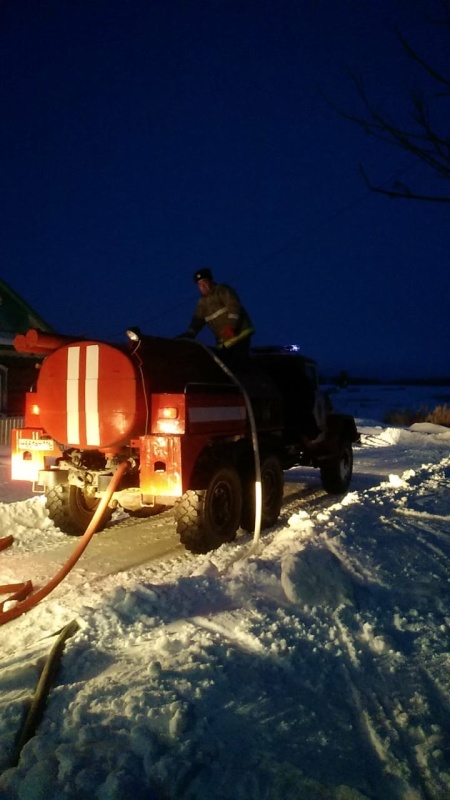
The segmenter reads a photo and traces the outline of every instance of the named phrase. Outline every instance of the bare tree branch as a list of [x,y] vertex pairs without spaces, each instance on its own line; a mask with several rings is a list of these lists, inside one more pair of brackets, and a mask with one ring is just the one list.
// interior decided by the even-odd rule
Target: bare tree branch
[[450,197],[443,196],[441,197],[423,195],[411,192],[408,187],[397,181],[397,182],[393,185],[400,188],[392,189],[382,188],[371,183],[364,170],[363,166],[360,163],[360,170],[367,186],[373,192],[385,195],[392,199],[406,199],[423,201],[428,202],[450,203]]
[[[437,176],[445,180],[450,180],[450,135],[442,132],[442,120],[445,116],[437,117],[436,101],[450,96],[450,75],[446,75],[432,65],[428,59],[422,56],[400,31],[396,31],[398,39],[408,58],[417,64],[426,76],[441,87],[445,87],[445,92],[432,91],[427,81],[427,91],[415,88],[409,91],[410,111],[410,125],[394,119],[372,101],[367,92],[363,79],[350,70],[348,76],[356,91],[363,109],[361,114],[351,113],[330,102],[341,116],[360,127],[365,133],[389,144],[405,150]],[[392,198],[414,199],[430,202],[450,202],[450,197],[438,195],[427,195],[417,191],[411,191],[408,187],[398,184],[388,189],[375,185],[370,181],[361,166],[361,171],[367,186],[372,190]],[[443,14],[440,19],[428,20],[434,26],[440,25],[444,36],[450,37],[450,4],[447,0],[441,4]],[[450,109],[447,109],[446,123],[448,124]]]
[[444,76],[432,67],[426,60],[422,58],[398,30],[396,32],[399,39],[408,56],[419,64],[432,78],[448,87],[450,90],[450,79]]

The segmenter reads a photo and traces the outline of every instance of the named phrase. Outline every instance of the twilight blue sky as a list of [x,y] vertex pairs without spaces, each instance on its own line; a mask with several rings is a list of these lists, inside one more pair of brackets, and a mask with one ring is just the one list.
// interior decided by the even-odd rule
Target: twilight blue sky
[[191,272],[210,265],[217,279],[236,287],[256,324],[255,344],[297,343],[325,369],[389,376],[449,375],[450,206],[387,199],[367,191],[357,167],[361,160],[374,182],[384,182],[401,171],[401,181],[448,193],[450,188],[434,182],[406,154],[368,136],[335,113],[322,99],[321,90],[353,112],[360,108],[345,73],[349,67],[365,77],[369,93],[382,107],[408,118],[404,87],[416,84],[421,74],[403,54],[393,34],[395,25],[442,69],[447,55],[422,14],[434,4],[424,0],[22,0],[0,2],[1,276],[59,331],[118,340],[127,326],[136,324],[149,334],[173,336],[185,329],[198,296]]

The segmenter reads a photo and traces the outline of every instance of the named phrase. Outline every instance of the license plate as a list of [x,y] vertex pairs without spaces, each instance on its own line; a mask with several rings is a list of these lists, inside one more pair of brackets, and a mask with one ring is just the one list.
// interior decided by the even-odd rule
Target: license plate
[[18,440],[18,446],[19,450],[47,451],[52,451],[54,448],[54,443],[52,439],[33,439],[29,438],[25,439],[23,438]]

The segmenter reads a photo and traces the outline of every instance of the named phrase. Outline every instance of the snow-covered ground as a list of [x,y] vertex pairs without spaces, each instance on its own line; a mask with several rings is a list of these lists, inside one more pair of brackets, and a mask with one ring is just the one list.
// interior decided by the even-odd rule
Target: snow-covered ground
[[[244,534],[214,553],[195,557],[173,546],[164,557],[118,572],[89,560],[90,546],[65,581],[33,610],[0,628],[0,800],[53,800],[83,798],[103,800],[173,800],[448,800],[450,793],[450,429],[418,424],[411,429],[386,427],[381,420],[386,409],[441,404],[449,400],[450,390],[402,387],[352,387],[333,396],[337,409],[354,413],[363,436],[355,451],[355,470],[351,493],[339,500],[324,497],[316,471],[291,470],[286,476],[288,490],[304,479],[312,491],[288,493],[279,525],[263,533],[258,553],[247,557],[252,538]],[[27,485],[12,486],[7,479],[7,453],[0,457],[0,535],[13,534],[15,543],[0,555],[0,584],[23,579],[32,567],[42,580],[56,569],[51,557],[69,542],[49,521],[40,497],[30,498]],[[68,640],[38,729],[22,750],[17,766],[11,766],[17,737],[55,633],[73,619],[80,629]],[[162,539],[173,525],[167,517],[155,526]]]

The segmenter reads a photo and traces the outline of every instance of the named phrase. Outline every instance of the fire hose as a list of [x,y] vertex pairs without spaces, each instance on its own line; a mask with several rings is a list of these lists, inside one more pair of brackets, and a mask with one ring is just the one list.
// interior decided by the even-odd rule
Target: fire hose
[[[79,626],[77,620],[72,620],[58,633],[58,637],[47,658],[41,674],[29,709],[19,734],[11,761],[10,766],[13,767],[17,765],[24,746],[34,734],[42,717],[51,684],[58,668],[66,640],[78,630]],[[53,578],[36,592],[7,610],[0,612],[0,624],[3,624],[19,616],[34,607],[56,587],[67,575],[76,563],[88,545],[97,528],[100,519],[127,466],[127,462],[123,462],[117,469],[86,530],[68,560]],[[11,598],[20,597],[20,592],[16,592]],[[8,537],[3,541],[8,543],[12,537]]]
[[32,701],[16,742],[14,753],[11,759],[10,766],[12,767],[17,766],[23,747],[35,733],[38,725],[41,720],[52,681],[58,668],[66,640],[75,633],[80,628],[77,620],[73,620],[60,631],[56,634],[58,637],[51,650],[47,658],[41,673]]
[[260,541],[262,513],[262,489],[261,470],[258,439],[256,424],[253,410],[249,396],[245,388],[236,376],[221,360],[211,349],[202,343],[197,341],[196,344],[206,350],[218,365],[228,376],[235,384],[243,395],[247,410],[251,429],[255,471],[255,513],[253,539],[249,550],[243,558],[252,555],[256,550]]
[[71,555],[67,561],[48,583],[26,598],[7,610],[0,612],[0,625],[18,617],[22,614],[34,607],[44,598],[50,594],[62,581],[68,574],[82,555],[96,530],[99,522],[121,478],[127,467],[127,461],[121,463],[113,476],[105,493],[101,499],[87,528]]

